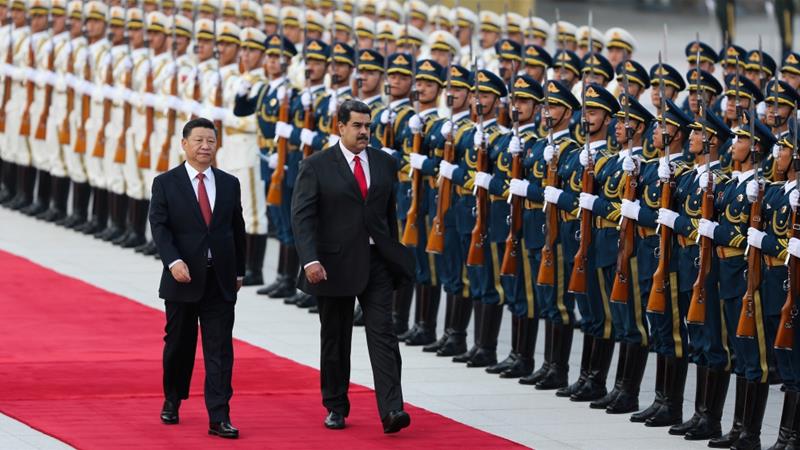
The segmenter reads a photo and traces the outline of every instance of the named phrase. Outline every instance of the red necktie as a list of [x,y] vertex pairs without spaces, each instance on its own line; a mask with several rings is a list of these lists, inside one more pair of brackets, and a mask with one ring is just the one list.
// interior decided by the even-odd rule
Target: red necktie
[[197,178],[199,183],[198,186],[198,200],[201,212],[207,226],[210,225],[212,214],[211,207],[209,199],[204,182],[205,175],[202,173],[198,173]]
[[354,175],[357,183],[361,191],[363,199],[366,199],[368,190],[365,174],[362,167],[360,158],[357,154],[354,159]]

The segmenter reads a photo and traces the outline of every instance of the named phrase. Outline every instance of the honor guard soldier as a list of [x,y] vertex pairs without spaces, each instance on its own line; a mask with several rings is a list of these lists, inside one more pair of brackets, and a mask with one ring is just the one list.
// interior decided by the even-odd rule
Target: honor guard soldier
[[[694,69],[687,72],[686,76],[688,91],[688,95],[686,96],[684,112],[693,117],[697,117],[701,115],[699,96],[701,92],[704,96],[706,106],[713,104],[720,96],[723,92],[723,87],[712,74],[701,69]],[[727,146],[720,149],[726,152]]]
[[583,62],[573,51],[567,50],[559,50],[553,57],[553,71],[551,79],[557,80],[572,90],[573,88],[580,79],[583,67]]
[[219,19],[223,21],[229,22],[240,26],[239,5],[240,4],[239,0],[221,0],[221,13]]
[[356,50],[371,49],[375,48],[376,28],[376,23],[370,19],[362,16],[359,16],[354,19],[354,30],[355,36],[354,45]]
[[[567,86],[556,80],[548,80],[543,89],[544,104],[541,116],[545,135],[535,143],[530,154],[526,156],[525,166],[529,171],[528,199],[524,219],[524,240],[530,254],[538,254],[541,261],[537,265],[536,291],[539,314],[545,321],[544,362],[537,371],[519,381],[523,384],[536,385],[536,389],[547,390],[566,388],[568,381],[569,359],[576,320],[574,315],[575,303],[574,295],[567,290],[568,277],[572,269],[572,257],[575,247],[574,235],[577,230],[576,208],[569,206],[569,210],[562,210],[557,206],[562,191],[573,189],[562,175],[572,170],[573,155],[581,151],[569,132],[569,124],[574,111],[580,109],[580,103],[571,93]],[[585,332],[581,371],[581,379],[585,379],[592,342],[589,334]],[[536,208],[541,196],[542,208]]]
[[[529,181],[521,174],[524,155],[530,153],[538,138],[537,133],[536,113],[544,97],[541,86],[536,80],[524,75],[515,78],[511,87],[512,91],[511,130],[495,136],[490,149],[490,158],[493,162],[493,171],[489,178],[484,175],[475,175],[482,178],[481,183],[487,185],[492,200],[490,214],[491,220],[489,238],[497,248],[500,255],[495,268],[499,273],[506,297],[506,302],[512,314],[511,352],[506,360],[486,369],[490,373],[499,374],[501,378],[518,378],[530,375],[534,367],[533,353],[538,332],[538,309],[536,304],[538,297],[534,288],[540,261],[539,249],[529,249],[533,246],[522,242],[523,235],[513,236],[509,243],[511,223],[507,220],[518,220],[523,229],[524,210],[523,205],[509,207],[509,199],[512,194],[510,184],[515,181],[522,184],[517,189],[518,200],[528,199]],[[516,259],[516,271],[506,266],[506,256]],[[534,189],[538,189],[538,204],[542,205],[540,178]],[[520,173],[518,179],[513,172],[515,156]],[[539,223],[543,224],[541,213]]]
[[255,28],[260,29],[263,21],[263,12],[258,2],[251,0],[243,0],[240,4],[240,8],[241,26],[244,28]]
[[788,54],[787,54],[783,61],[782,65],[780,69],[781,78],[795,89],[800,88],[800,54],[793,52]]
[[409,25],[407,26],[400,26],[397,28],[398,34],[398,38],[396,42],[398,52],[408,53],[417,59],[425,59],[429,57],[429,50],[423,45],[426,41],[427,37],[421,30],[413,26]]
[[[700,69],[713,74],[717,63],[719,62],[720,54],[715,51],[711,46],[701,41],[692,41],[686,46],[684,51],[689,68],[691,70],[695,69],[696,65],[699,64]],[[698,60],[698,50],[699,52],[699,63]]]
[[305,24],[306,40],[316,39],[317,40],[321,40],[325,31],[326,25],[324,16],[317,11],[313,10],[306,10],[305,15]]
[[[743,112],[750,109],[750,103],[753,102],[757,105],[763,100],[763,95],[756,85],[743,76],[735,75],[727,75],[725,81],[726,87],[724,99],[723,117],[730,129],[734,130],[742,125]],[[730,174],[737,170],[730,151],[724,151],[721,161],[723,170]]]
[[352,28],[353,20],[351,15],[344,11],[337,10],[333,12],[326,17],[328,29],[330,33],[330,38],[332,42],[339,42],[348,43],[352,34]]
[[464,67],[468,67],[472,64],[471,57],[472,53],[476,51],[474,44],[474,35],[479,26],[479,20],[477,15],[471,9],[459,6],[452,10],[454,18],[455,28],[454,33],[458,40],[461,47],[461,51],[456,60],[456,63]]
[[525,40],[525,36],[523,33],[523,22],[524,20],[522,16],[516,13],[507,11],[502,15],[503,23],[503,30],[506,38],[514,41],[520,44],[520,46],[524,45]]
[[[594,52],[598,53],[602,52],[605,46],[605,38],[602,32],[596,28],[585,26],[581,26],[576,30],[577,46],[576,52],[580,58],[590,52]],[[590,36],[591,36],[592,48],[589,49]]]
[[373,21],[379,20],[378,13],[378,0],[362,0],[359,4],[358,9],[363,16],[368,18]]
[[461,46],[455,36],[449,32],[444,30],[435,30],[429,34],[427,42],[429,49],[430,58],[437,62],[441,66],[446,67],[450,61],[458,61],[458,57],[461,53]]
[[[519,42],[508,39],[501,39],[495,46],[495,51],[498,56],[499,68],[498,73],[503,80],[506,86],[510,86],[514,78],[519,71],[522,60],[522,47]],[[509,102],[508,96],[500,99],[500,103],[497,114],[499,124],[505,128],[509,127],[510,121],[510,112],[508,104]]]
[[545,47],[550,36],[550,32],[551,28],[549,23],[540,17],[533,16],[535,17],[525,17],[523,20],[523,29],[527,30],[525,33],[526,36],[525,45],[537,45],[541,47]]
[[503,22],[502,17],[491,11],[479,11],[480,24],[479,51],[473,54],[478,58],[478,68],[487,70],[493,73],[499,73],[498,55],[495,50],[495,45],[501,37]]
[[[650,86],[650,79],[647,71],[642,65],[631,59],[617,65],[615,69],[615,75],[617,83],[617,91],[613,92],[617,98],[625,94],[632,96],[635,100],[639,101],[640,97]],[[615,132],[610,132],[608,138],[608,147],[614,150],[618,150],[626,145],[625,142],[619,142]],[[611,130],[616,130],[617,124],[619,117],[614,117],[610,125]],[[623,79],[627,77],[627,92],[625,92]],[[653,122],[648,121],[648,126]]]
[[[746,65],[746,50],[736,45],[729,45],[720,51],[719,63],[722,69],[722,73],[721,77],[725,82],[729,76],[738,75],[743,75]],[[712,105],[711,110],[727,120],[724,114],[726,107],[727,98],[722,97]],[[728,123],[729,127],[732,124]]]
[[[489,159],[488,155],[482,156],[480,152],[488,152],[487,141],[491,142],[494,134],[501,129],[497,123],[496,110],[501,98],[507,95],[507,89],[502,79],[488,70],[479,70],[476,75],[476,110],[478,121],[475,126],[461,134],[456,145],[457,165],[443,160],[440,164],[440,175],[453,181],[457,186],[458,199],[455,204],[456,224],[462,240],[462,252],[466,255],[467,269],[471,297],[480,301],[475,312],[476,336],[476,345],[466,353],[454,357],[453,362],[466,362],[468,367],[487,367],[497,363],[496,348],[502,317],[505,294],[499,278],[494,276],[497,257],[497,246],[489,242],[488,223],[484,223],[479,242],[471,237],[476,226],[476,216],[489,219],[489,204],[483,204],[484,212],[473,214],[478,208],[476,197],[482,195],[478,190],[487,188],[475,184],[479,157]],[[473,263],[469,255],[473,252],[482,254],[482,263]],[[486,170],[492,171],[491,162],[487,161]]]
[[552,65],[553,61],[551,55],[543,48],[535,44],[526,46],[523,53],[525,74],[537,81],[539,84],[543,83],[546,73]]
[[428,20],[430,12],[430,8],[427,3],[421,0],[407,0],[404,5],[404,15],[408,17],[409,25],[421,30],[426,30],[427,28]]
[[304,44],[303,39],[303,30],[305,26],[305,18],[301,9],[294,7],[285,7],[281,9],[281,32],[283,36],[288,39],[294,49],[293,56],[286,61],[289,81],[293,86],[303,86],[304,66],[300,52]]
[[[5,120],[6,108],[7,104],[4,102],[0,107],[0,112],[3,116],[3,127],[0,131],[0,205],[16,195],[16,175],[17,169],[12,158],[10,153],[6,149]],[[2,0],[0,4],[0,37],[0,59],[3,63],[2,69],[0,69],[0,76],[4,85],[13,83],[12,77],[5,65],[10,57],[9,52],[13,57],[13,44],[12,37],[14,26],[13,16],[11,12],[10,5],[8,0]]]
[[[777,69],[776,61],[767,53],[756,49],[757,50],[751,50],[746,54],[745,76],[751,81],[763,92],[765,91],[767,82],[772,79]],[[763,112],[759,110],[759,115],[763,117]]]
[[431,6],[429,12],[432,28],[437,31],[441,30],[451,32],[452,28],[452,13],[449,8],[440,4]]
[[197,5],[198,19],[217,20],[217,16],[219,13],[220,4],[220,0],[197,0]]
[[384,56],[376,50],[370,49],[363,49],[359,51],[357,71],[360,85],[359,92],[361,100],[368,105],[373,113],[384,107],[383,99],[384,77]]
[[[763,103],[765,105],[764,124],[770,127],[775,138],[779,141],[789,135],[789,122],[794,111],[795,105],[798,100],[798,95],[797,91],[784,81],[777,80],[771,80],[766,87],[766,97]],[[770,180],[775,180],[774,173],[774,162],[777,157],[781,146],[777,143],[771,150],[765,159],[761,169],[765,177]]]
[[267,35],[271,35],[277,33],[278,29],[279,21],[280,14],[278,8],[275,4],[271,3],[265,3],[262,5],[263,27],[263,32]]
[[[572,91],[576,98],[580,97],[584,84],[596,84],[605,88],[614,76],[614,71],[613,67],[605,57],[598,53],[589,53],[582,58],[581,80],[572,87]],[[579,144],[583,145],[585,138],[581,126],[581,111],[576,111],[573,115],[572,131],[573,137]]]
[[[632,59],[635,52],[638,46],[636,39],[624,28],[614,27],[607,30],[605,34],[606,54],[611,66],[615,68],[624,61]],[[607,88],[611,92],[617,92],[619,88],[615,80],[611,80]]]
[[[669,155],[659,159],[658,177],[663,180],[675,179],[675,188],[672,194],[672,208],[659,208],[657,220],[659,225],[674,230],[678,246],[676,254],[677,266],[678,313],[687,318],[688,347],[675,345],[674,352],[657,352],[656,398],[652,406],[633,416],[632,420],[667,425],[671,422],[670,434],[685,435],[686,440],[704,440],[719,437],[721,415],[727,392],[731,366],[726,332],[723,327],[719,290],[719,257],[699,238],[697,224],[705,217],[713,217],[713,202],[721,196],[728,180],[719,163],[720,149],[732,133],[719,116],[707,110],[692,122],[689,147],[694,163],[693,170],[683,170],[681,150],[686,139],[686,129],[672,102],[668,100],[665,116],[657,118],[657,129],[654,135],[658,149],[669,147]],[[695,414],[686,422],[679,424],[682,414],[685,362],[689,360],[697,365]],[[688,311],[699,300],[706,304],[706,311],[700,318],[690,317]],[[677,350],[689,353],[681,359],[677,359]],[[665,305],[664,315],[675,313],[674,306],[670,312]],[[702,298],[693,295],[695,285]],[[665,123],[666,134],[660,127]],[[707,271],[700,278],[701,270]],[[659,339],[667,338],[659,333]],[[665,345],[663,351],[672,348]],[[705,200],[707,209],[702,208]]]
[[376,23],[376,29],[377,33],[376,38],[376,44],[375,48],[377,49],[386,57],[396,52],[396,30],[397,24],[391,21],[383,20]]
[[391,21],[396,24],[401,23],[403,16],[403,6],[398,2],[394,0],[383,1],[380,5],[378,11],[379,17],[383,20]]
[[574,52],[577,50],[577,27],[573,24],[562,19],[561,21],[553,23],[551,33],[554,37],[556,50],[568,50]]
[[[673,67],[667,64],[657,64],[651,67],[649,74],[651,85],[650,95],[651,103],[656,107],[656,115],[662,114],[661,107],[663,104],[661,98],[662,93],[661,86],[662,81],[664,85],[663,93],[666,99],[676,103],[679,94],[686,88],[686,84],[680,73]],[[654,145],[654,131],[657,124],[654,120],[645,134],[642,151],[642,156],[644,160],[648,160],[658,157],[658,150]],[[688,106],[683,109],[686,114]]]

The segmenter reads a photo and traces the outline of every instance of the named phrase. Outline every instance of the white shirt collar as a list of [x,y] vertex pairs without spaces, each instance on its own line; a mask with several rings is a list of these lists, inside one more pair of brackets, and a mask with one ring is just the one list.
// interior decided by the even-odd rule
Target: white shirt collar
[[362,162],[367,162],[366,149],[362,151],[358,154],[356,154],[351,151],[344,146],[340,140],[339,145],[343,154],[347,161],[348,165],[352,163],[354,158],[359,157]]
[[453,114],[452,119],[453,122],[457,122],[469,114],[470,114],[470,110],[468,108],[467,110],[457,113]]
[[[194,180],[200,172],[197,170],[187,162],[184,165],[186,169],[189,176],[190,180]],[[208,167],[203,173],[207,180],[213,180],[214,178],[212,167]]]
[[568,128],[563,130],[555,132],[554,132],[552,136],[553,140],[555,140],[569,133],[570,130]]
[[738,174],[738,184],[740,184],[745,181],[755,173],[754,169],[749,170]]
[[496,118],[492,118],[494,119],[487,120],[483,122],[483,125],[484,129],[490,126],[491,126],[495,123],[497,119]]
[[377,100],[381,98],[381,94],[377,95],[365,99],[362,101],[368,105],[369,105]]
[[275,89],[285,82],[286,78],[282,76],[278,78],[270,81],[269,83],[269,87],[270,91],[271,91]]
[[349,92],[350,90],[350,86],[342,86],[344,87],[337,88],[335,91],[336,95],[342,95]]
[[519,127],[519,130],[520,132],[527,129],[534,127],[536,127],[538,124],[534,122],[528,124],[526,124]]
[[319,84],[312,86],[309,87],[309,91],[312,93],[315,93],[325,88],[325,87],[324,83],[320,83],[322,84]]
[[[696,171],[698,176],[706,172],[706,165],[707,164],[703,163],[701,164],[697,164],[695,168]],[[715,169],[719,164],[719,161],[711,161],[709,165],[711,170]]]
[[796,180],[792,180],[784,184],[784,193],[788,193],[790,191],[794,188],[796,184]]
[[419,113],[421,117],[426,117],[438,111],[438,107],[433,107],[435,108],[430,108]]
[[620,150],[617,155],[619,159],[622,159],[630,155],[630,151],[626,149],[623,150]]
[[595,152],[598,147],[608,144],[606,140],[597,140],[589,143],[589,149],[591,150],[595,150]]
[[394,110],[400,106],[409,102],[409,98],[403,98],[401,99],[395,100],[390,102],[389,105],[390,109]]

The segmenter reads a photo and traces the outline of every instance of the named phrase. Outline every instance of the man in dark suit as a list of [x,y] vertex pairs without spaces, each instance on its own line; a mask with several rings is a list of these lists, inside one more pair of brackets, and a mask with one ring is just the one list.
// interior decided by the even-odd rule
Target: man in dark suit
[[160,418],[164,424],[177,424],[180,401],[188,397],[197,341],[198,319],[200,323],[206,374],[205,399],[210,421],[209,434],[230,438],[238,438],[238,430],[231,425],[229,414],[229,402],[232,395],[231,381],[233,364],[232,334],[235,302],[245,271],[245,231],[240,198],[240,187],[237,178],[211,166],[216,151],[217,137],[213,123],[205,118],[190,120],[184,127],[181,144],[186,155],[186,163],[156,177],[153,182],[149,216],[153,238],[164,266],[158,295],[164,299],[167,319],[163,363],[163,383],[165,399]]
[[410,425],[410,417],[403,409],[401,382],[401,358],[391,319],[392,294],[395,287],[413,276],[414,262],[412,252],[399,243],[396,222],[395,190],[397,183],[397,167],[394,158],[369,146],[370,107],[358,100],[347,100],[338,109],[340,142],[302,161],[292,200],[292,224],[299,256],[304,269],[299,278],[299,289],[318,298],[321,327],[321,385],[323,404],[328,411],[324,426],[333,429],[343,429],[349,410],[348,390],[350,371],[350,357],[354,304],[356,296],[363,310],[369,354],[374,375],[377,402],[385,433],[393,433]]

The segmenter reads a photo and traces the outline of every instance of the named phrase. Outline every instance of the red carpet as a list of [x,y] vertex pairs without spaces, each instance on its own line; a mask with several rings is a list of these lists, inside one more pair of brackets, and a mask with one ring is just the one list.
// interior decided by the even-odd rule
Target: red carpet
[[0,336],[0,412],[78,448],[201,448],[205,447],[246,448],[329,448],[333,449],[386,448],[510,448],[517,444],[410,405],[406,407],[412,417],[412,427],[396,435],[383,436],[372,391],[362,386],[351,386],[351,413],[346,431],[329,431],[323,427],[317,371],[241,341],[235,341],[234,395],[232,402],[232,422],[242,431],[239,441],[226,441],[206,435],[207,419],[202,398],[202,361],[197,360],[191,398],[181,406],[181,425],[161,426],[157,415],[161,405],[161,362],[164,313],[47,269],[19,257],[0,251]]

